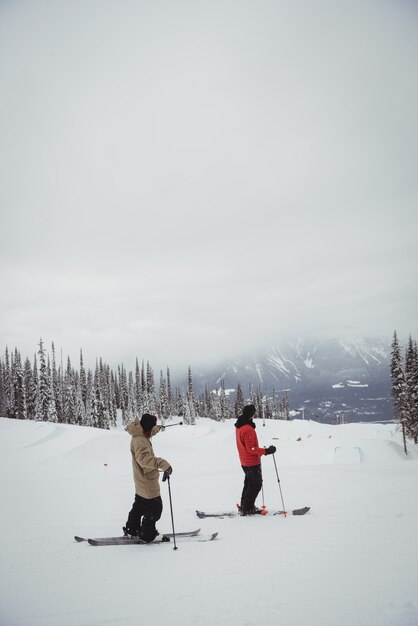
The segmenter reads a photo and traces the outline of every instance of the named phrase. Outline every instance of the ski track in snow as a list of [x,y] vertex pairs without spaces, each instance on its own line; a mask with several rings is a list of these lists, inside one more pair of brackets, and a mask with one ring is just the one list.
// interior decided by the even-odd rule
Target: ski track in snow
[[[134,497],[129,448],[130,438],[123,430],[103,431],[81,427],[0,419],[0,484],[3,504],[0,519],[0,624],[6,626],[168,626],[201,625],[249,626],[267,622],[292,626],[418,626],[416,582],[418,578],[418,502],[415,496],[418,473],[418,447],[409,444],[409,457],[404,456],[401,436],[394,424],[350,424],[331,426],[302,420],[256,422],[260,445],[277,445],[276,462],[286,509],[312,506],[308,515],[199,520],[194,509],[210,511],[233,510],[241,494],[243,475],[235,450],[234,421],[218,423],[202,418],[193,426],[172,427],[154,437],[154,451],[174,465],[171,486],[176,531],[202,528],[202,534],[219,531],[217,540],[209,543],[179,542],[177,552],[172,545],[94,547],[73,541],[74,534],[99,537],[120,534]],[[272,457],[262,458],[264,499],[270,511],[283,508]],[[160,485],[165,509],[158,530],[171,532],[171,518],[166,484]]]

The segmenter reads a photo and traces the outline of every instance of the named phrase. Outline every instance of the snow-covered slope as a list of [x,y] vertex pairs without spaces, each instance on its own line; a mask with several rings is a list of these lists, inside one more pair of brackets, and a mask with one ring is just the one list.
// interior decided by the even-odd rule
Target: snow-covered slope
[[[0,623],[5,626],[86,626],[110,624],[121,626],[182,626],[187,624],[239,626],[271,623],[289,626],[415,626],[418,622],[418,553],[417,448],[411,445],[406,458],[396,425],[368,424],[329,426],[310,421],[256,423],[261,445],[275,443],[278,472],[286,508],[313,507],[305,517],[279,516],[198,520],[194,509],[233,509],[241,493],[243,475],[235,450],[233,422],[219,423],[201,418],[195,426],[172,427],[154,438],[154,450],[173,464],[171,487],[176,531],[200,527],[203,531],[219,531],[219,538],[213,543],[178,543],[179,549],[173,552],[171,544],[98,548],[73,542],[73,535],[104,536],[119,534],[133,499],[128,435],[122,430],[106,431],[70,426],[0,419],[0,482],[2,502],[0,520]],[[282,505],[272,456],[263,458],[264,500],[271,511]],[[169,532],[171,524],[167,485],[162,483],[164,510],[158,529]]]

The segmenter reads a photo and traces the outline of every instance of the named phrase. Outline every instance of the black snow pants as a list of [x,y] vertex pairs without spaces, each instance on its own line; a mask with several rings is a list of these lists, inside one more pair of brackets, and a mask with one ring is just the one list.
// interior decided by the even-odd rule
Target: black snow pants
[[126,524],[126,530],[128,534],[138,536],[146,542],[152,542],[158,534],[155,524],[161,517],[163,507],[162,500],[160,496],[150,499],[144,498],[136,494],[135,499]]
[[245,512],[250,512],[254,507],[256,499],[262,487],[262,477],[261,464],[254,466],[242,466],[245,476],[244,485],[241,498],[241,509]]

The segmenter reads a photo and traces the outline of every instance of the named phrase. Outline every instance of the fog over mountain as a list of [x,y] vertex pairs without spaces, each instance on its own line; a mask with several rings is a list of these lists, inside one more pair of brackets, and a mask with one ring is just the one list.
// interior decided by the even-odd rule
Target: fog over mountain
[[381,339],[365,338],[350,342],[339,339],[308,340],[302,339],[280,342],[263,352],[251,354],[223,363],[219,368],[199,373],[196,384],[207,382],[214,388],[219,388],[221,382],[230,393],[240,384],[247,399],[251,390],[259,390],[263,395],[271,397],[273,391],[279,395],[288,392],[291,410],[299,410],[303,418],[330,421],[338,419],[349,421],[371,421],[393,419],[391,394],[390,361],[390,343]]

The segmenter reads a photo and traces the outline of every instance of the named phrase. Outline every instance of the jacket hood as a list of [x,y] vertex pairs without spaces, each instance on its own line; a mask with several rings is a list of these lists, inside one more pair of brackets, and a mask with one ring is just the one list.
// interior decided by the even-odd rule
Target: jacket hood
[[238,418],[234,425],[237,429],[241,428],[243,426],[248,425],[255,429],[256,427],[255,423],[249,418],[245,416],[242,415],[238,417]]
[[134,421],[129,423],[128,426],[124,429],[132,436],[145,436],[144,433],[143,429],[138,418],[137,419],[136,417]]

